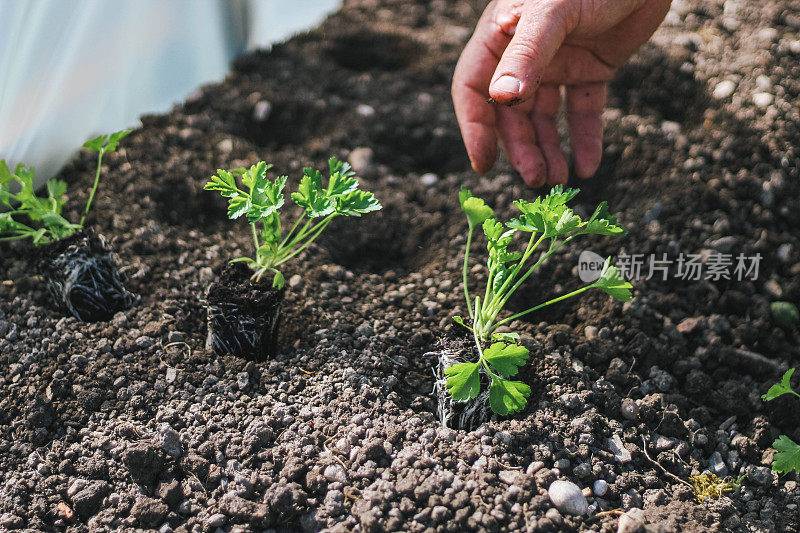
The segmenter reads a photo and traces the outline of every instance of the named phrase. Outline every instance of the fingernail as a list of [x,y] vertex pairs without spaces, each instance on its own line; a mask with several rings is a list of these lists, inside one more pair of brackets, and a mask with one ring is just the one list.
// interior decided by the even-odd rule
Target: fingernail
[[503,75],[492,84],[493,91],[508,93],[515,96],[519,94],[521,90],[521,84],[519,80],[509,75]]

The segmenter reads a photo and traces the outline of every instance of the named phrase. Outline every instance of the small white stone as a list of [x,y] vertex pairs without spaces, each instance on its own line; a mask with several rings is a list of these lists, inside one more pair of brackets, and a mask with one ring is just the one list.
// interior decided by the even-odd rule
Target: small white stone
[[614,455],[617,461],[623,464],[632,461],[632,455],[624,446],[619,434],[614,434],[613,437],[607,438],[605,442],[606,446]]
[[173,383],[175,380],[177,376],[177,372],[176,368],[168,367],[166,371],[166,381],[169,383]]
[[558,480],[551,483],[548,489],[548,496],[556,508],[563,513],[578,516],[585,514],[588,510],[588,503],[581,489],[574,482]]
[[767,91],[772,88],[772,83],[769,77],[764,75],[759,75],[756,79],[756,84],[758,88],[762,91]]
[[774,99],[773,95],[769,93],[765,92],[760,92],[753,95],[753,101],[757,106],[762,107],[767,107],[771,105]]
[[646,521],[643,509],[633,508],[620,517],[617,533],[634,533],[640,530],[640,528],[646,524]]
[[427,173],[420,176],[420,181],[423,185],[427,186],[431,186],[438,182],[439,178],[437,174],[431,173]]
[[595,496],[600,497],[604,496],[608,490],[608,484],[604,479],[599,479],[594,482],[593,487],[593,492]]
[[725,80],[718,82],[713,91],[713,97],[716,99],[725,99],[731,96],[735,90],[736,85],[733,81],[729,80]]
[[353,149],[348,158],[348,161],[355,172],[359,173],[364,171],[371,165],[373,157],[373,150],[366,147],[358,147]]
[[356,113],[363,117],[369,117],[375,114],[375,110],[373,107],[366,104],[361,104],[356,107]]
[[269,101],[263,100],[256,103],[253,109],[253,120],[257,122],[264,122],[270,117],[272,109],[272,105]]
[[230,139],[224,139],[217,144],[217,148],[222,152],[224,153],[228,153],[232,151],[233,147],[233,141]]
[[756,35],[758,39],[765,43],[775,41],[779,34],[776,28],[769,27],[761,29]]
[[676,135],[680,133],[681,129],[680,123],[672,121],[663,121],[661,125],[662,131],[667,134],[672,134]]

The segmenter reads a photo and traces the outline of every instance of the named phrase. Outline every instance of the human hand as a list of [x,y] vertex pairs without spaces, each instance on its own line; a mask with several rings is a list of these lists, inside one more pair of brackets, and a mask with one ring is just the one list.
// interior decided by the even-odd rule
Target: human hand
[[568,175],[567,160],[562,152],[555,119],[562,102],[561,86],[565,87],[565,107],[575,171],[582,178],[590,177],[599,167],[602,154],[602,112],[606,99],[607,82],[621,65],[651,36],[668,12],[671,0],[494,0],[487,6],[457,64],[452,85],[452,96],[459,125],[473,169],[481,174],[490,170],[496,160],[498,143],[502,146],[507,157],[530,187],[566,183]]

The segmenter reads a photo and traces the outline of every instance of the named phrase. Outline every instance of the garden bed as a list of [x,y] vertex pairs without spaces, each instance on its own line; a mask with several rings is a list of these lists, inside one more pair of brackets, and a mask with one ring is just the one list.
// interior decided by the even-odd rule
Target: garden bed
[[[604,161],[596,178],[581,182],[575,210],[586,215],[604,199],[631,233],[622,239],[594,239],[560,251],[545,264],[511,306],[517,309],[578,286],[576,267],[583,248],[605,255],[725,253],[762,256],[757,280],[639,280],[628,304],[594,293],[553,306],[518,323],[532,358],[519,377],[533,388],[524,412],[465,431],[441,428],[436,412],[434,352],[442,336],[458,336],[452,314],[466,314],[459,285],[466,224],[456,194],[464,183],[508,219],[513,199],[536,197],[503,162],[485,179],[470,172],[449,99],[451,71],[479,13],[478,2],[350,1],[319,28],[275,48],[241,57],[225,82],[204,87],[168,114],[148,117],[104,163],[108,169],[90,221],[118,253],[127,288],[141,299],[107,322],[81,323],[55,310],[26,243],[0,246],[0,381],[0,529],[128,528],[335,531],[616,530],[620,509],[644,508],[646,520],[679,530],[792,531],[800,529],[798,476],[772,474],[770,445],[780,432],[799,439],[800,414],[787,399],[764,404],[759,396],[800,358],[798,333],[776,327],[768,303],[800,300],[800,233],[797,228],[800,73],[800,4],[791,0],[764,2],[725,11],[719,2],[675,2],[665,26],[619,74],[610,91]],[[313,246],[287,266],[279,356],[258,363],[206,351],[205,291],[226,259],[249,252],[249,235],[227,220],[224,200],[201,187],[216,170],[267,160],[294,180],[303,166],[323,168],[329,155],[350,161],[385,208],[360,221],[336,220]],[[590,513],[578,518],[557,512],[545,491],[555,478],[591,488],[598,479],[609,484],[604,496],[589,496]],[[743,480],[741,490],[702,504],[681,480],[708,469]],[[84,151],[60,173],[74,191],[89,190],[96,158]],[[86,200],[77,193],[65,210],[75,215]]]

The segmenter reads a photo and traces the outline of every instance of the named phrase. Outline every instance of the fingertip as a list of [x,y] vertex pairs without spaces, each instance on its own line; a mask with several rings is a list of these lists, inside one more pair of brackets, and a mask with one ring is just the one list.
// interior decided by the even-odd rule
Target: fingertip
[[568,168],[565,167],[562,171],[562,169],[555,169],[548,173],[548,184],[552,186],[557,185],[565,185],[568,180]]
[[473,171],[477,173],[482,175],[487,173],[492,168],[493,164],[489,164],[485,161],[481,161],[471,158],[470,161]]
[[592,177],[597,171],[600,165],[602,157],[602,141],[598,140],[593,142],[584,142],[580,150],[576,150],[575,163],[575,172],[578,177],[585,179]]
[[547,178],[547,170],[545,162],[542,160],[533,165],[526,165],[519,162],[513,162],[514,165],[527,185],[532,188],[537,188],[545,185]]
[[547,181],[548,185],[566,184],[569,173],[569,168],[566,160],[561,150],[559,145],[551,143],[541,143],[540,148],[544,156],[547,167]]
[[472,169],[479,174],[484,174],[491,170],[497,157],[496,137],[488,135],[477,140],[471,138],[467,148],[467,152]]
[[521,101],[522,87],[522,82],[513,76],[509,75],[502,75],[490,84],[489,91],[490,97],[496,102],[505,105],[512,105]]

